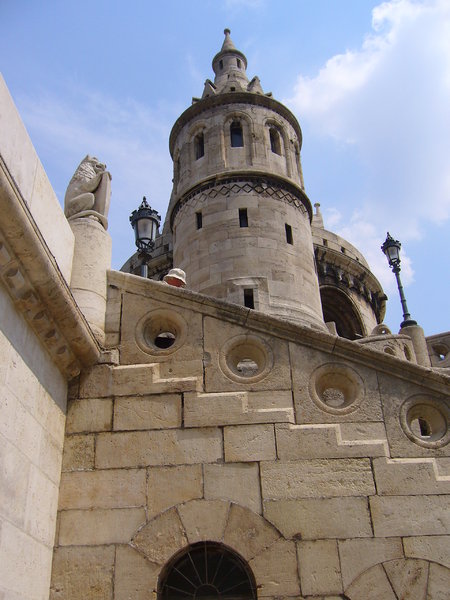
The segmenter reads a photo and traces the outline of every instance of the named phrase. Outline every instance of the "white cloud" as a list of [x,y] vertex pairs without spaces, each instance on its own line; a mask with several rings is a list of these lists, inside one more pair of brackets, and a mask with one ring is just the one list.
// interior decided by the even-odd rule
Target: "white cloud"
[[171,161],[167,146],[171,117],[166,120],[157,110],[151,110],[132,99],[119,102],[101,94],[77,90],[76,99],[72,94],[64,99],[46,95],[40,96],[38,100],[28,96],[19,98],[20,111],[62,205],[66,186],[82,158],[87,154],[96,155],[101,161],[106,163],[112,175],[112,198],[109,216],[109,230],[115,242],[113,246],[113,266],[119,268],[134,251],[133,235],[128,221],[129,213],[139,205],[144,194],[152,206],[158,210],[164,218],[170,194],[172,173]]
[[[339,143],[351,144],[355,148],[366,192],[363,198],[353,199],[353,213],[343,217],[350,225],[340,227],[338,232],[363,250],[377,275],[384,280],[388,267],[380,265],[379,247],[388,226],[393,235],[402,236],[402,242],[427,236],[427,229],[448,221],[450,213],[450,2],[446,0],[393,0],[376,6],[372,14],[372,30],[359,49],[346,51],[329,59],[315,77],[299,77],[295,86],[295,96],[288,101],[308,129],[333,138]],[[411,266],[405,256],[402,270],[406,282],[412,278]],[[321,199],[324,209],[333,198]]]

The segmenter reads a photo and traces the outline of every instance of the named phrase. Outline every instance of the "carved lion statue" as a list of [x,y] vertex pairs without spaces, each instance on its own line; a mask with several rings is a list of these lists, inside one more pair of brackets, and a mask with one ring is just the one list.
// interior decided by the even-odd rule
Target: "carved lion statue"
[[64,210],[66,217],[70,220],[76,218],[89,217],[98,219],[103,226],[107,228],[107,218],[110,201],[110,187],[111,175],[106,169],[106,165],[102,163],[95,157],[87,155],[81,162],[75,172],[68,186],[65,196],[65,203]]

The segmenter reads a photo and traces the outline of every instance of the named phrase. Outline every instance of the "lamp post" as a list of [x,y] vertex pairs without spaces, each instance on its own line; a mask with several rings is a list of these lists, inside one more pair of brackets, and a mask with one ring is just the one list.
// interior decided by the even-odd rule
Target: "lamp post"
[[388,231],[386,239],[381,248],[387,259],[390,267],[395,275],[401,302],[403,313],[403,321],[400,326],[400,328],[406,327],[412,325],[417,325],[416,321],[412,320],[407,305],[400,276],[400,253],[401,243],[393,238]]
[[152,209],[147,202],[145,195],[138,209],[134,210],[130,216],[130,222],[135,234],[135,241],[136,247],[140,250],[143,261],[141,264],[141,276],[147,278],[148,272],[147,260],[150,252],[154,247],[157,232],[160,224],[161,218],[157,211]]

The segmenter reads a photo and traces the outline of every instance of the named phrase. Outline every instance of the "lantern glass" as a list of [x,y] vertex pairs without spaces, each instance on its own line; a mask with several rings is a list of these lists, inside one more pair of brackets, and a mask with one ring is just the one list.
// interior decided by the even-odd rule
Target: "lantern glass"
[[400,261],[400,253],[401,243],[390,236],[389,232],[386,239],[381,248],[387,259],[391,267],[399,265]]
[[145,217],[141,218],[137,221],[137,239],[143,242],[154,241],[156,236],[155,225],[154,220],[150,218]]

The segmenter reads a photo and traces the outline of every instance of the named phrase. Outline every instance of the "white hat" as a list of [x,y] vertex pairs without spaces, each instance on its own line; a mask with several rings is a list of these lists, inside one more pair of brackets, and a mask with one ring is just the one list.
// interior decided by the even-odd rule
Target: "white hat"
[[169,273],[164,276],[163,281],[170,285],[177,287],[186,287],[186,275],[184,271],[178,268],[174,268],[169,271]]

